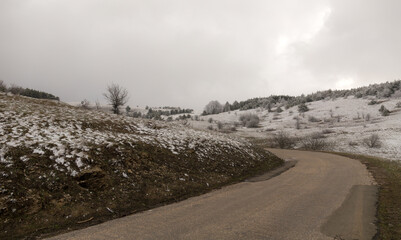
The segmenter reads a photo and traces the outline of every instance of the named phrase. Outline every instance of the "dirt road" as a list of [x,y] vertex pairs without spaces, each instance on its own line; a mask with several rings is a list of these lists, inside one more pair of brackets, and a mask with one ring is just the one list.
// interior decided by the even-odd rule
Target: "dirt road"
[[364,165],[357,161],[331,154],[271,149],[275,154],[285,159],[297,160],[296,166],[278,176],[267,180],[243,182],[197,197],[173,204],[108,222],[85,229],[54,237],[54,239],[163,239],[302,239],[332,239],[336,236],[340,236],[344,239],[371,239],[376,231],[374,223],[376,192],[376,187],[372,185],[372,181]]

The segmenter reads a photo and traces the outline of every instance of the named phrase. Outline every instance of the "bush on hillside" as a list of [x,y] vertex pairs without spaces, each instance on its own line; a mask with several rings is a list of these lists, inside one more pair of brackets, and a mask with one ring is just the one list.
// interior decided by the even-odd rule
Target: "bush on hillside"
[[244,126],[248,128],[254,128],[258,127],[258,125],[260,121],[259,117],[255,114],[244,114],[240,116],[239,120],[242,124]]
[[295,123],[295,128],[299,130],[301,128],[301,124],[300,119],[299,117],[295,117],[296,122]]
[[389,116],[390,112],[384,105],[381,105],[381,109],[380,107],[379,112],[380,112],[382,116]]
[[6,84],[2,81],[4,80],[0,80],[0,92],[6,92],[7,90]]
[[310,135],[305,137],[301,140],[302,148],[308,150],[312,150],[314,151],[328,149],[331,145],[332,144],[327,141],[322,133],[314,133]]
[[382,144],[379,136],[377,135],[379,134],[372,134],[372,135],[364,139],[363,138],[363,142],[367,147],[372,148],[380,148]]
[[309,111],[309,110],[308,106],[304,103],[302,103],[298,105],[298,110],[301,114],[302,113]]
[[283,131],[279,131],[272,139],[274,148],[275,147],[280,147],[278,148],[286,149],[294,147],[296,143],[296,139],[292,137],[289,136],[289,134]]
[[86,99],[85,99],[81,101],[80,106],[81,108],[86,109],[90,109],[90,102]]
[[12,84],[11,87],[8,88],[8,91],[15,95],[19,95],[23,92],[23,88],[14,84]]
[[313,116],[308,116],[308,121],[311,122],[320,122],[321,120]]

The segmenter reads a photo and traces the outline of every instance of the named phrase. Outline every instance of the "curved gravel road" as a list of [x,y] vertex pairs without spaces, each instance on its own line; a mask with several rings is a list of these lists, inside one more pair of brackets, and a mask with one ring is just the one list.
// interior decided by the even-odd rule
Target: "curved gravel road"
[[84,229],[57,236],[51,239],[108,239],[231,239],[332,239],[337,236],[337,239],[371,239],[376,232],[375,219],[376,187],[365,166],[358,161],[335,155],[302,151],[268,149],[283,159],[297,161],[296,166],[273,178],[263,181],[250,181],[237,184],[177,203],[118,219]]

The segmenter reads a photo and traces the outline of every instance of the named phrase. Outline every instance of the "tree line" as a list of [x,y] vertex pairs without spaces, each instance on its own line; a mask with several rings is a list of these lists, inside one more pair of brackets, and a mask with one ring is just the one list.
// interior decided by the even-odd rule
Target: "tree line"
[[377,84],[372,84],[367,86],[345,90],[332,90],[320,91],[306,95],[303,94],[299,96],[277,95],[273,95],[266,97],[254,98],[239,102],[235,100],[231,105],[228,101],[224,105],[216,101],[211,101],[206,105],[202,115],[216,114],[236,110],[245,110],[259,108],[264,108],[270,111],[274,107],[283,107],[288,108],[309,102],[317,101],[325,99],[336,99],[336,98],[353,96],[359,98],[370,96],[374,96],[378,98],[401,97],[401,80],[396,80],[396,81]]
[[25,88],[15,85],[11,85],[9,88],[1,79],[0,82],[0,92],[9,92],[15,95],[18,95],[41,99],[60,100],[59,97],[55,96],[52,94],[41,91],[36,90],[27,88]]

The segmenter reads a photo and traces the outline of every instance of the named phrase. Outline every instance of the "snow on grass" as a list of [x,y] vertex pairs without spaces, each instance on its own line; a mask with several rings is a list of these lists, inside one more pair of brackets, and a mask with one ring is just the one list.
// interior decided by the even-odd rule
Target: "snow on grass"
[[[196,130],[185,127],[179,124],[147,121],[109,114],[104,112],[83,110],[63,103],[41,100],[37,100],[23,97],[0,95],[0,162],[8,163],[10,159],[7,156],[7,152],[16,147],[24,147],[33,154],[43,155],[48,154],[50,159],[54,161],[55,167],[59,170],[65,167],[71,176],[78,175],[77,169],[82,170],[88,168],[89,156],[88,152],[92,150],[100,152],[99,146],[105,146],[109,147],[125,144],[135,148],[135,144],[140,142],[168,149],[174,154],[185,154],[185,151],[194,150],[200,161],[215,154],[229,151],[258,160],[260,156],[251,149],[249,143],[238,138],[216,133]],[[29,162],[29,154],[22,159]]]
[[[206,129],[209,125],[215,125],[217,121],[232,124],[239,122],[239,118],[242,114],[249,113],[253,113],[258,115],[260,119],[260,128],[253,129],[243,128],[241,126],[235,134],[241,136],[248,136],[260,138],[270,138],[278,131],[282,130],[288,132],[290,135],[302,138],[313,133],[329,130],[333,132],[325,135],[328,140],[335,143],[332,150],[370,155],[401,161],[401,110],[395,106],[401,99],[374,99],[381,103],[373,105],[367,104],[372,100],[369,98],[355,98],[351,96],[347,98],[340,98],[333,100],[324,100],[308,103],[309,111],[302,114],[299,113],[297,106],[288,109],[282,108],[284,111],[280,113],[270,112],[264,109],[254,109],[242,111],[237,110],[214,115],[202,116],[203,121],[191,121],[191,125],[199,129]],[[370,148],[363,144],[363,140],[373,134],[378,134],[382,142],[381,148]],[[393,113],[386,117],[380,115],[379,108],[383,105]],[[300,129],[295,129],[296,117],[300,119]],[[309,121],[310,116],[318,120],[314,122]],[[211,124],[206,121],[211,118],[215,121]]]

